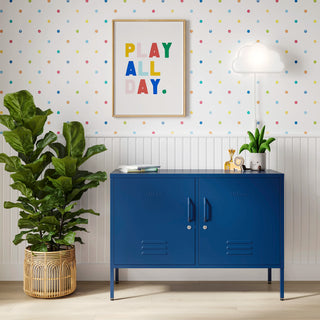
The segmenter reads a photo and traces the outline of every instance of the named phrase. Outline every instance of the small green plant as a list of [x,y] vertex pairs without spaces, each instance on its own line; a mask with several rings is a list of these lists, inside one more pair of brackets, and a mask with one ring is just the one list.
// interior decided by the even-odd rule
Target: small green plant
[[[80,237],[75,234],[79,231],[88,231],[81,225],[88,224],[88,219],[82,217],[86,213],[100,215],[91,209],[82,209],[74,210],[76,203],[88,189],[96,187],[107,178],[106,172],[99,171],[94,173],[78,168],[91,157],[106,150],[105,145],[97,145],[89,147],[85,152],[85,143],[84,128],[80,122],[63,123],[63,135],[65,139],[65,145],[57,141],[57,136],[51,130],[41,138],[47,118],[52,112],[51,110],[43,111],[35,106],[32,95],[27,91],[23,90],[12,94],[7,94],[4,98],[4,106],[9,110],[9,115],[0,115],[0,123],[6,126],[10,131],[3,132],[6,141],[17,152],[17,156],[10,156],[3,153],[0,154],[0,163],[5,163],[5,170],[11,173],[12,182],[11,187],[21,193],[16,202],[4,201],[4,207],[8,209],[13,208],[20,208],[20,218],[17,225],[22,231],[16,235],[13,241],[16,245],[26,240],[33,251],[58,251],[64,246],[73,245],[76,241],[83,243]],[[55,155],[50,151],[44,149],[50,148],[55,151]]]
[[245,150],[247,150],[251,153],[263,153],[267,150],[270,151],[270,145],[274,140],[275,142],[275,138],[269,138],[268,140],[264,139],[265,126],[263,126],[260,133],[258,128],[256,128],[254,136],[253,133],[249,131],[247,132],[249,136],[250,142],[249,144],[243,144],[240,149],[239,152],[240,153]]

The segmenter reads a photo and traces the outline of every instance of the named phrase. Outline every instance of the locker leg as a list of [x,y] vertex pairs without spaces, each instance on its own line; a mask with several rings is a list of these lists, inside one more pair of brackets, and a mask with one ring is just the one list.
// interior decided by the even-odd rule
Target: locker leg
[[268,268],[268,284],[271,284],[272,282],[272,268]]
[[110,270],[110,299],[111,301],[114,300],[114,269],[111,265]]
[[284,267],[281,267],[280,270],[280,300],[283,301],[284,299]]
[[118,284],[119,282],[119,268],[116,268],[115,271],[115,283]]

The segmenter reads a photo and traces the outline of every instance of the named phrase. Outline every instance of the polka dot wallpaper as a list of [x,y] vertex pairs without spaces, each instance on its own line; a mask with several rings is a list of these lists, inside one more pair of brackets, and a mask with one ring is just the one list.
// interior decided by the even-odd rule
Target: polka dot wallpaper
[[[244,135],[253,125],[255,100],[257,107],[257,119],[261,125],[265,124],[270,135],[320,135],[320,0],[314,0],[18,0],[0,0],[0,98],[2,102],[6,93],[27,89],[32,93],[38,106],[52,109],[54,113],[47,122],[47,129],[60,133],[64,121],[79,120],[85,125],[87,136],[185,136]],[[186,77],[186,118],[112,118],[112,19],[186,19]],[[284,71],[280,73],[258,74],[255,85],[253,75],[236,73],[232,69],[232,64],[241,46],[260,43],[279,53],[285,66]],[[1,102],[0,113],[6,112]]]

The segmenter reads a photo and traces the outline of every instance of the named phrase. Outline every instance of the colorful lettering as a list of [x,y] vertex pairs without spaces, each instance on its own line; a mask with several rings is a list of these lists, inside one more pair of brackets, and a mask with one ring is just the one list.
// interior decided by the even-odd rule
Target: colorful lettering
[[172,42],[168,42],[170,43],[162,43],[163,46],[165,51],[165,58],[169,58],[169,50],[172,44]]
[[147,76],[149,75],[148,72],[144,72],[143,69],[143,63],[142,61],[138,61],[138,75],[141,76]]
[[155,56],[155,57],[159,58],[160,56],[158,48],[157,43],[152,43],[150,51],[149,58],[151,58]]
[[147,54],[146,53],[142,54],[141,51],[141,43],[137,43],[137,57],[139,58],[143,58],[147,57]]
[[145,93],[143,94],[148,94],[148,92],[146,82],[144,79],[141,79],[139,85],[138,92],[137,92],[138,94]]
[[131,53],[135,51],[135,45],[132,43],[126,43],[125,46],[125,57],[129,57],[129,53]]
[[159,76],[162,74],[159,72],[155,72],[154,69],[154,61],[150,61],[150,76]]
[[135,87],[135,83],[133,79],[126,79],[125,82],[125,92],[126,94],[130,94],[134,93]]
[[127,66],[126,75],[127,76],[131,75],[136,76],[136,72],[135,68],[134,63],[133,61],[129,61]]
[[160,81],[160,79],[150,79],[151,82],[153,86],[153,94],[157,94],[158,92],[158,85]]

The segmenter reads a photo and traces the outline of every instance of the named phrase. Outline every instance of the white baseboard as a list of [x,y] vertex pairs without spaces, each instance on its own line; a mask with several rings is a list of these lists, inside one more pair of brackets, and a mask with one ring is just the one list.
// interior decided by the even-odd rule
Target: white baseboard
[[[129,281],[263,281],[267,279],[267,273],[266,269],[182,269],[153,269],[120,269],[120,280]],[[320,264],[287,264],[285,268],[285,280],[290,281],[320,281]],[[109,280],[109,265],[103,263],[99,264],[82,263],[77,265],[77,281],[104,281]],[[23,281],[23,264],[2,264],[0,267],[0,281]],[[273,280],[279,280],[279,269],[273,269]]]

